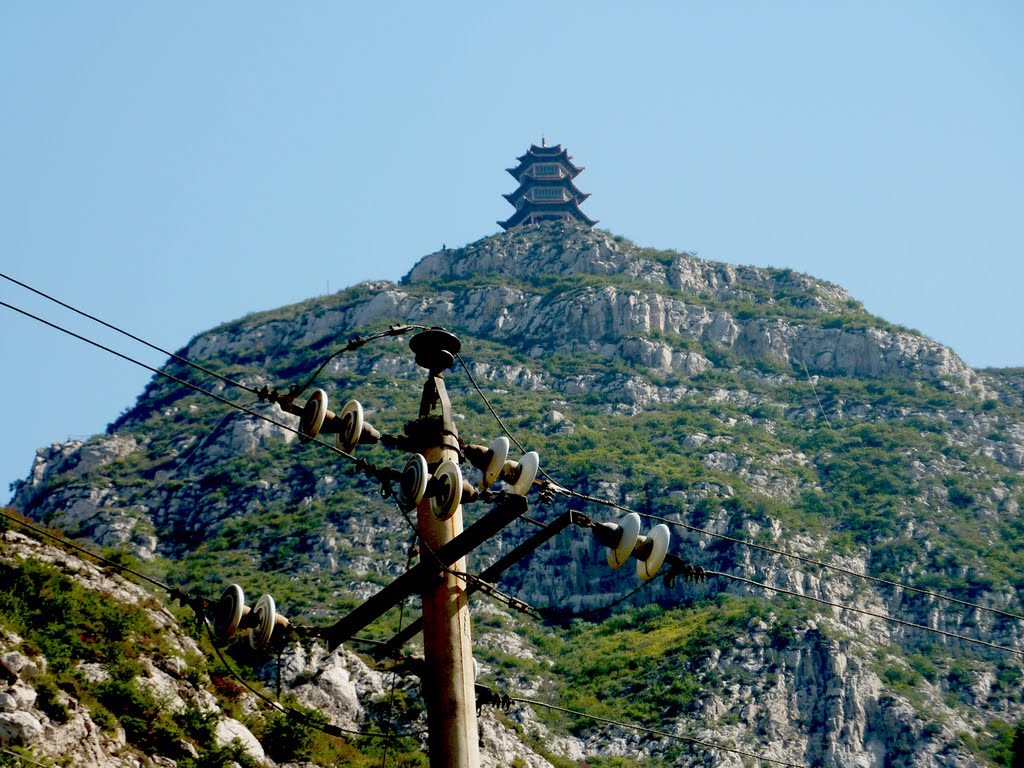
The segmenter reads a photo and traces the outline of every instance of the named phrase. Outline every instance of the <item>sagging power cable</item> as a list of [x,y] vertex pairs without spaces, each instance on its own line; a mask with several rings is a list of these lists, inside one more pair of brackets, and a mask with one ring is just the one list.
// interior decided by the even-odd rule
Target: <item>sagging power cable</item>
[[[1024,657],[1024,651],[975,638],[909,621],[904,619],[842,603],[835,602],[723,572],[705,569],[691,564],[672,554],[667,554],[664,562],[671,567],[664,578],[667,587],[671,587],[677,577],[681,577],[688,581],[702,582],[711,577],[720,577],[794,597],[809,600],[819,604],[868,616],[912,628],[934,633],[948,638],[979,645]],[[592,522],[585,519],[577,524],[581,527],[599,530]]]
[[334,724],[321,724],[301,711],[284,706],[251,685],[233,668],[218,646],[212,628],[208,621],[203,621],[211,643],[219,660],[231,676],[241,685],[252,694],[274,709],[281,712],[290,718],[300,722],[311,728],[332,736],[343,738],[347,735],[352,735],[389,741],[393,739],[419,736],[424,734],[419,732],[405,733],[390,732],[386,733],[361,731],[342,727]]
[[792,762],[694,738],[671,733],[635,724],[626,723],[532,699],[511,696],[511,701],[536,707],[543,708],[638,732],[695,745],[710,750],[726,752],[791,768],[806,768],[801,764]]
[[[278,421],[265,414],[239,404],[165,371],[154,367],[71,330],[1,300],[0,305],[145,369],[196,392],[207,396],[223,404],[301,437],[306,441],[323,447],[353,464],[356,470],[381,483],[381,494],[386,497],[391,496],[391,483],[399,479],[400,473],[389,468],[380,468],[364,459],[355,456],[319,438],[306,435],[298,428]],[[476,583],[477,588],[519,612],[533,610],[522,601],[502,593],[493,584],[480,580],[472,574],[465,573],[447,567],[443,569],[468,583]],[[491,496],[483,493],[480,498]],[[436,558],[428,546],[428,552]]]
[[184,379],[152,366],[66,328],[1,300],[0,305],[111,354],[121,359],[136,365],[196,392],[207,396],[223,404],[273,425],[311,442],[324,447],[350,462],[356,465],[357,469],[382,482],[394,479],[390,472],[378,470],[375,466],[331,444],[304,434],[296,427],[276,421],[267,415],[241,405]]
[[160,347],[132,333],[73,306],[55,297],[1,272],[0,277],[88,319],[129,338],[151,349],[167,356],[181,363],[214,377],[231,386],[245,390],[253,394],[258,394],[257,390],[209,369],[199,364]]
[[[118,572],[124,572],[155,586],[192,608],[201,624],[205,626],[210,637],[211,644],[222,664],[232,677],[253,694],[271,706],[289,716],[300,720],[310,727],[333,736],[356,735],[356,736],[388,739],[418,736],[423,733],[380,733],[359,731],[329,724],[321,725],[300,711],[285,707],[253,687],[238,674],[222,654],[205,613],[213,601],[203,598],[197,598],[127,566],[83,547],[58,534],[0,510],[0,517],[51,540],[59,546],[86,556]],[[354,641],[383,646],[381,641],[352,637]]]
[[[1024,621],[1022,616],[900,583],[869,576],[773,548],[730,537],[666,518],[645,514],[643,516],[712,537],[790,557],[826,569],[840,571],[849,575],[905,589],[969,607]],[[84,336],[1,300],[0,305],[19,313],[98,348],[238,410],[298,435],[302,434],[297,428],[281,423],[264,414],[242,406],[192,383],[149,365]],[[1024,653],[1011,648],[925,626],[877,613],[833,603],[833,607],[842,608],[957,639],[1020,655]],[[392,478],[390,472],[378,470],[375,466],[317,438],[310,440],[325,447],[354,464],[366,474],[388,484]],[[580,493],[557,484],[545,473],[553,487],[548,490],[562,495],[628,512],[634,511],[621,504]],[[521,610],[522,602],[498,592],[491,584],[477,584],[508,604]],[[486,397],[473,377],[464,360],[458,356],[475,389],[487,403]],[[454,575],[469,582],[473,579],[472,575],[448,569]],[[793,592],[792,595],[825,604],[830,602]],[[520,446],[499,417],[499,424],[513,442]],[[743,578],[726,574],[718,574],[738,581]],[[749,583],[769,589],[775,588],[755,582]],[[490,409],[497,419],[497,414]]]
[[703,570],[704,574],[709,577],[719,577],[793,597],[809,600],[819,604],[846,611],[850,611],[903,626],[934,633],[947,638],[978,645],[1024,657],[1024,651],[975,638],[913,622],[896,617],[870,610],[828,600],[749,579],[729,573],[710,570]]
[[0,272],[0,277],[58,305],[101,325],[189,367],[211,376],[229,385],[246,391],[272,403],[279,401],[290,401],[302,394],[311,386],[330,362],[341,354],[356,350],[370,342],[381,338],[398,336],[416,330],[424,330],[427,326],[413,325],[394,325],[385,330],[363,337],[358,335],[351,337],[346,345],[329,355],[305,384],[291,387],[288,393],[283,395],[265,386],[259,389],[247,385],[210,369],[196,362],[154,344],[122,328],[108,322],[4,273]]
[[[1024,622],[1024,615],[998,609],[918,587],[905,583],[873,576],[773,547],[725,535],[668,518],[636,510],[613,501],[585,494],[561,485],[541,468],[540,473],[551,483],[550,492],[566,497],[615,509],[626,513],[635,512],[642,517],[674,526],[694,533],[788,558],[810,565],[885,586],[902,589],[925,596],[1010,619]],[[457,356],[474,389],[506,436],[522,450],[521,445],[494,409],[463,358]]]

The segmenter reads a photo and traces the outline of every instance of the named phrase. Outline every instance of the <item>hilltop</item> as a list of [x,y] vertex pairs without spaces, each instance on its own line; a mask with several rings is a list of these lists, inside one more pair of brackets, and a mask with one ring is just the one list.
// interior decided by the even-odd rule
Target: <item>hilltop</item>
[[[539,450],[544,469],[573,490],[689,526],[673,528],[671,551],[699,566],[793,592],[1024,650],[1021,622],[850,576],[864,572],[1014,613],[1023,613],[1024,402],[1020,371],[974,371],[949,348],[870,314],[840,287],[794,271],[713,263],[690,253],[646,249],[607,232],[563,223],[520,228],[424,257],[398,284],[380,280],[229,323],[195,337],[179,354],[252,388],[299,385],[350,339],[402,324],[446,327],[461,338],[464,363],[447,375],[462,437],[486,445],[500,432],[475,384],[525,448]],[[601,610],[637,587],[630,568],[612,572],[587,531],[572,528],[501,580],[501,590],[554,613],[598,611],[573,623],[524,617],[484,598],[475,598],[475,643],[483,680],[525,698],[549,696],[553,704],[810,765],[923,766],[1006,764],[1023,711],[1019,657],[723,578],[668,587],[661,579],[620,606]],[[292,619],[328,624],[407,567],[407,524],[376,487],[328,452],[300,446],[292,433],[157,377],[103,436],[45,447],[11,502],[19,512],[100,545],[130,552],[166,580],[215,597],[230,581],[243,584],[248,595],[270,592]],[[490,746],[488,764],[621,765],[733,764],[731,755],[519,706],[492,719],[502,747]],[[332,358],[317,381],[336,407],[357,397],[375,426],[395,433],[415,414],[423,375],[399,336]],[[290,426],[296,419],[171,360],[165,369]],[[479,570],[532,531],[526,525],[506,530],[475,554],[469,568]],[[567,503],[531,501],[531,516],[551,520]],[[401,467],[406,457],[366,447],[370,460]],[[362,701],[356,724],[375,727],[380,712]],[[387,639],[400,619],[393,613],[368,633]],[[773,549],[841,567],[846,573],[792,561]],[[588,504],[593,519],[614,521],[621,512]],[[410,720],[415,723],[415,685],[405,681]]]

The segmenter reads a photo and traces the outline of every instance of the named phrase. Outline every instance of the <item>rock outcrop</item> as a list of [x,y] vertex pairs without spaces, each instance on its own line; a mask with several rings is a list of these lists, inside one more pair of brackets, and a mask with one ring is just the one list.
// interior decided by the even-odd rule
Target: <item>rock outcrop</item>
[[[336,351],[352,337],[403,324],[449,327],[463,339],[463,357],[450,376],[460,433],[468,440],[490,440],[490,407],[502,413],[514,433],[544,444],[544,466],[567,487],[615,506],[636,508],[673,526],[672,548],[694,565],[738,577],[670,586],[658,579],[636,597],[593,539],[575,527],[508,573],[501,587],[561,622],[566,614],[609,615],[608,607],[654,605],[695,615],[729,608],[743,629],[673,668],[699,688],[667,703],[655,733],[561,722],[524,707],[480,716],[485,765],[545,766],[557,758],[583,763],[593,756],[688,765],[739,765],[732,752],[680,747],[679,736],[805,765],[933,768],[991,763],[996,738],[1024,719],[1015,663],[962,641],[879,619],[864,611],[1024,651],[1024,627],[1008,618],[858,579],[860,573],[923,584],[1011,612],[1021,612],[1015,547],[1024,482],[1024,426],[1018,377],[970,370],[949,348],[868,315],[842,288],[788,271],[713,263],[685,253],[651,251],[599,231],[544,224],[424,257],[400,283],[377,281],[295,307],[230,323],[191,340],[182,355],[227,370],[247,387],[286,390],[324,364],[318,382],[334,398],[360,397],[368,420],[384,432],[401,433],[423,380],[402,339],[384,339],[354,355]],[[308,622],[335,621],[339,601],[361,602],[410,563],[408,523],[390,505],[389,489],[367,481],[338,457],[295,440],[296,418],[265,402],[253,406],[271,422],[216,407],[157,379],[107,435],[42,448],[11,504],[26,515],[206,583],[246,577],[274,585]],[[384,671],[357,654],[294,644],[260,674],[339,726],[359,730],[380,717],[384,700],[417,701],[418,682],[405,671]],[[123,736],[99,728],[81,703],[61,698],[74,717],[58,726],[33,703],[30,665],[46,664],[11,633],[1,645],[17,678],[0,697],[0,741],[48,753],[46,745],[78,738],[95,766],[119,750],[137,758]],[[568,630],[475,605],[481,676],[523,698],[555,697],[562,683],[561,659],[544,656],[545,641]],[[234,716],[205,699],[204,686],[153,661],[142,677],[168,702],[217,714],[216,737],[269,764],[272,760],[242,715],[262,706],[246,697]],[[141,590],[90,567],[75,566],[82,583],[129,601],[145,601]],[[513,525],[474,552],[475,562],[492,562],[530,534]],[[8,533],[5,546],[54,563],[60,558]],[[381,465],[404,463],[367,444],[358,455]],[[622,511],[574,503],[597,520],[613,521]],[[552,517],[548,504],[531,499],[540,520]],[[660,662],[637,648],[636,667]],[[198,652],[186,638],[177,642],[184,657]],[[409,730],[425,727],[412,706]]]

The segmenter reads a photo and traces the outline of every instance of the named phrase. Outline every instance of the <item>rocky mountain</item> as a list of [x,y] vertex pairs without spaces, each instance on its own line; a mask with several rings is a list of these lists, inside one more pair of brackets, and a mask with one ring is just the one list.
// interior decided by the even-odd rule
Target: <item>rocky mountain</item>
[[[972,371],[948,348],[871,315],[841,288],[794,272],[714,263],[689,254],[643,248],[599,230],[546,223],[425,256],[400,283],[374,282],[221,326],[192,340],[180,355],[252,390],[306,388],[315,371],[334,408],[355,397],[376,429],[397,435],[415,414],[423,378],[400,332],[363,344],[370,334],[403,324],[446,327],[462,339],[462,360],[446,376],[462,438],[486,445],[501,432],[490,409],[560,485],[618,508],[559,496],[531,499],[530,517],[550,521],[569,507],[612,523],[628,508],[671,524],[671,551],[692,565],[723,575],[674,585],[657,578],[641,591],[631,567],[612,571],[590,531],[573,526],[503,577],[498,587],[537,609],[524,616],[500,601],[474,596],[474,639],[481,680],[520,699],[541,700],[561,711],[518,703],[508,712],[485,711],[484,748],[489,765],[734,765],[740,750],[803,766],[1006,766],[1024,739],[1021,673],[1024,570],[1024,388],[1020,371]],[[164,370],[268,417],[261,420],[159,376],[103,436],[43,448],[10,503],[21,514],[132,557],[163,581],[214,597],[235,581],[250,595],[269,592],[291,619],[326,626],[406,569],[409,562],[409,526],[378,485],[336,455],[294,440],[295,418],[269,402],[171,359]],[[231,649],[247,672],[267,686],[280,674],[284,691],[333,722],[371,731],[400,716],[413,732],[421,715],[413,677],[400,676],[401,707],[380,703],[392,676],[349,644],[339,657],[310,646],[289,646],[278,661]],[[120,748],[183,765],[217,764],[229,742],[191,736],[179,724],[187,755],[122,740]],[[218,727],[232,718],[209,679],[188,672],[177,697]],[[5,614],[7,666],[42,664],[38,640]],[[473,553],[469,568],[480,570],[534,531],[518,522]],[[366,630],[368,639],[386,639],[418,609],[413,601]],[[73,699],[83,663],[115,675],[100,658],[81,661],[51,684]],[[1,737],[43,756],[47,740],[31,727]],[[360,457],[400,468],[407,458],[378,446],[360,446]],[[353,737],[347,761],[379,759],[378,747]],[[212,660],[209,647],[182,642],[168,657]],[[155,661],[121,674],[134,687],[153,677]],[[241,759],[288,762],[264,742]],[[4,559],[43,557],[11,553],[31,544],[6,533]],[[420,758],[415,737],[400,747],[409,765]],[[335,677],[363,681],[335,697]],[[589,719],[588,715],[647,727],[640,731]],[[133,733],[101,696],[96,706]],[[307,750],[305,759],[330,765],[328,753]],[[32,704],[15,705],[48,728]],[[269,714],[252,727],[265,737]],[[157,606],[141,591],[133,602]]]

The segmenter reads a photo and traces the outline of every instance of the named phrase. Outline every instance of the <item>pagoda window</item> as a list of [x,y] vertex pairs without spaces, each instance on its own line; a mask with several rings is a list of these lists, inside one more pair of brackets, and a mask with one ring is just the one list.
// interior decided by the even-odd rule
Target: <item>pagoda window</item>
[[531,190],[529,194],[532,200],[537,201],[562,201],[566,200],[565,191],[562,187],[538,187]]
[[538,163],[533,166],[533,176],[536,178],[561,178],[563,174],[560,164],[556,163]]

